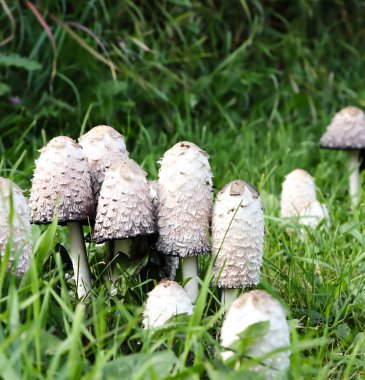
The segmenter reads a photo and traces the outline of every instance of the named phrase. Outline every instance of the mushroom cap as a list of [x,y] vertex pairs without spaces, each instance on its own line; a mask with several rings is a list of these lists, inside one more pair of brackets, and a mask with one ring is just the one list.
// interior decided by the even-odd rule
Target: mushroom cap
[[228,288],[235,288],[248,287],[258,284],[263,253],[264,225],[264,217],[263,206],[257,191],[253,186],[242,180],[235,180],[225,185],[217,195],[213,213],[212,236],[213,254],[216,258],[213,270],[219,287]]
[[164,254],[184,257],[205,254],[210,251],[209,238],[209,225],[212,209],[212,174],[207,153],[191,142],[179,142],[166,152],[160,161],[160,167],[158,183],[158,212],[157,221],[159,236],[157,243],[158,250]]
[[281,217],[296,217],[299,215],[300,211],[309,206],[309,204],[316,200],[316,192],[314,178],[307,172],[301,169],[296,169],[285,177],[285,179],[282,185],[281,200]]
[[[22,275],[28,270],[30,265],[31,243],[30,209],[21,189],[17,185],[7,178],[0,177],[0,253],[3,257],[8,243],[11,242],[10,249],[10,255],[8,265],[9,269],[16,260],[15,273],[18,275]],[[10,216],[12,210],[13,216]]]
[[148,235],[154,233],[155,227],[152,202],[150,197],[148,184],[146,178],[146,174],[134,160],[125,158],[119,162],[114,164],[105,174],[105,178],[101,188],[96,217],[93,235],[93,240],[99,243],[109,240],[118,239],[127,239],[131,237],[142,235]]
[[350,106],[342,109],[342,110],[335,114],[325,133],[322,137],[320,143],[321,148],[341,150],[356,150],[365,149],[365,113],[359,108]]
[[106,170],[113,164],[128,156],[128,154],[125,143],[124,136],[111,127],[103,125],[95,127],[79,138],[79,145],[82,147],[84,156],[87,158],[90,170],[92,187],[95,203],[97,203],[99,197],[101,186],[104,180]]
[[[268,330],[264,336],[258,338],[251,344],[247,348],[247,356],[254,358],[259,358],[275,350],[290,346],[290,334],[285,312],[280,303],[265,291],[258,290],[254,290],[243,294],[233,302],[227,314],[222,326],[221,335],[221,344],[225,347],[229,347],[231,344],[239,339],[238,335],[251,325],[260,322],[268,321],[269,325]],[[252,369],[261,373],[265,373],[267,380],[275,377],[279,379],[284,377],[277,377],[280,372],[283,376],[290,364],[290,349],[271,355],[263,361],[263,365],[255,365]],[[224,351],[222,354],[224,361],[234,354],[230,351]]]
[[328,210],[325,204],[322,204],[316,200],[300,211],[299,216],[300,216],[299,221],[300,224],[305,225],[312,228],[316,228],[323,220],[327,220],[328,226],[330,222],[329,214]]
[[150,292],[148,293],[148,297],[143,315],[143,324],[145,328],[151,328],[164,325],[172,316],[183,314],[191,315],[193,311],[193,305],[191,300],[185,289],[177,283],[168,279],[164,279]]
[[36,167],[33,174],[32,185],[29,202],[31,209],[31,216],[33,223],[40,224],[46,224],[52,221],[56,212],[58,211],[59,223],[62,224],[73,221],[86,221],[90,218],[94,218],[94,206],[91,186],[89,169],[86,160],[83,155],[81,147],[71,138],[64,136],[60,136],[53,139],[44,147],[40,151],[40,156],[36,161]]

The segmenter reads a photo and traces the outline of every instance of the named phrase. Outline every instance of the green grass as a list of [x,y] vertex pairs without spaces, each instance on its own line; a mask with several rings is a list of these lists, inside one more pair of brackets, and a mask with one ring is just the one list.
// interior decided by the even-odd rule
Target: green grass
[[[33,2],[52,32],[48,35],[32,10],[23,3],[0,1],[0,175],[12,178],[25,189],[29,189],[36,151],[55,135],[66,134],[75,138],[96,124],[110,124],[125,135],[131,155],[156,179],[158,171],[157,161],[167,149],[180,139],[195,142],[210,154],[215,186],[219,189],[231,179],[242,178],[258,187],[265,205],[266,223],[265,248],[261,286],[286,304],[291,328],[293,352],[289,379],[361,379],[365,377],[365,284],[364,193],[359,207],[352,211],[347,193],[346,154],[339,152],[319,151],[318,141],[334,112],[348,104],[364,106],[364,4],[359,1],[314,2],[308,0],[271,2],[247,1],[126,1],[108,2],[101,0],[86,2]],[[20,280],[0,270],[0,376],[6,379],[80,378],[189,379],[249,379],[247,368],[236,369],[219,361],[219,333],[223,315],[216,290],[208,289],[209,277],[205,278],[196,309],[192,318],[179,318],[152,333],[141,328],[143,304],[157,277],[154,268],[141,267],[145,260],[126,265],[118,280],[116,295],[110,296],[110,285],[101,279],[104,268],[102,249],[89,246],[94,282],[93,298],[86,304],[76,303],[74,287],[64,278],[70,268],[62,262],[61,253],[69,248],[65,229],[54,225],[47,229],[34,226],[34,259],[29,273]],[[279,197],[284,176],[296,167],[306,169],[315,177],[320,199],[326,202],[333,223],[328,231],[309,231],[303,240],[299,239],[299,230],[288,236],[279,217]],[[204,274],[208,272],[208,261],[200,263]],[[19,105],[9,100],[19,96]]]

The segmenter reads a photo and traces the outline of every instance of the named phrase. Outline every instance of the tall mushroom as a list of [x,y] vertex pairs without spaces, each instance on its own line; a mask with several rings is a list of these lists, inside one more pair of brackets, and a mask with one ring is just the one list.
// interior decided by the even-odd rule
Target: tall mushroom
[[[233,302],[227,314],[222,326],[221,335],[221,344],[227,348],[239,339],[239,334],[246,330],[250,326],[259,322],[269,322],[268,329],[264,335],[259,337],[251,344],[247,348],[245,353],[248,357],[258,360],[258,364],[251,368],[255,371],[263,374],[265,379],[270,379],[274,378],[279,379],[285,378],[285,373],[289,367],[290,363],[290,338],[289,327],[286,318],[286,314],[281,304],[265,291],[255,290],[243,294]],[[225,361],[233,355],[232,351],[226,350],[222,352],[222,357]],[[279,350],[271,355],[269,353]],[[260,360],[263,356],[266,359]]]
[[0,256],[5,257],[7,246],[9,250],[8,268],[13,269],[16,275],[21,276],[28,270],[30,264],[31,244],[30,209],[21,189],[17,185],[7,178],[0,177]]
[[151,328],[161,326],[167,322],[172,317],[176,315],[183,314],[191,315],[193,311],[193,306],[192,301],[184,288],[175,282],[164,278],[151,292],[148,293],[148,297],[143,315],[143,322],[144,328]]
[[100,125],[93,128],[78,139],[80,147],[82,147],[84,156],[87,158],[90,170],[92,188],[96,207],[98,200],[100,191],[104,178],[106,170],[114,163],[118,162],[124,158],[128,157],[128,153],[125,145],[124,136],[111,127],[103,125]]
[[242,180],[235,180],[225,185],[217,195],[216,202],[214,207],[212,229],[212,238],[213,252],[215,260],[213,271],[215,275],[215,281],[222,290],[222,302],[227,308],[237,296],[237,289],[242,288],[251,287],[258,284],[263,253],[264,225],[264,217],[263,206],[257,191],[253,186]]
[[157,249],[166,255],[178,256],[183,259],[182,265],[184,279],[191,278],[185,288],[195,303],[198,293],[198,285],[197,256],[209,253],[210,249],[209,240],[209,222],[211,217],[212,203],[212,174],[208,159],[208,154],[191,142],[179,142],[166,152],[160,162],[160,167],[158,183],[158,211],[157,216],[159,237],[157,243]]
[[349,178],[349,188],[353,206],[357,205],[359,200],[360,180],[360,174],[359,169],[360,165],[359,156],[359,152],[365,149],[365,113],[359,108],[350,106],[342,109],[340,112],[336,113],[321,140],[320,144],[321,148],[339,150],[345,150],[349,151],[349,159],[348,166],[350,175]]
[[87,259],[82,226],[82,222],[87,222],[89,218],[94,218],[94,206],[88,165],[80,147],[74,140],[65,136],[60,136],[53,139],[44,147],[40,150],[41,154],[37,161],[32,181],[32,186],[29,203],[31,208],[31,220],[37,224],[50,224],[57,213],[59,224],[67,224],[71,249],[69,253],[72,262],[77,289],[78,298],[84,298],[91,290],[91,274]]
[[98,243],[114,240],[114,244],[118,247],[117,250],[128,254],[126,239],[138,236],[153,234],[155,230],[152,201],[150,197],[148,184],[146,178],[146,174],[134,160],[125,157],[124,159],[110,167],[105,174],[105,178],[101,188],[93,234],[93,240]]

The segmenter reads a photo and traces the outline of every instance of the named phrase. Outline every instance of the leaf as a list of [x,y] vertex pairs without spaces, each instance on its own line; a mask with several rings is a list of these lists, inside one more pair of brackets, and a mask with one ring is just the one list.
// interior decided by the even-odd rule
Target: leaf
[[270,324],[269,321],[264,321],[260,322],[248,326],[245,330],[238,334],[239,338],[240,339],[231,344],[229,348],[233,348],[235,351],[244,352],[247,348],[247,347],[253,343],[257,340],[263,337],[267,333]]
[[0,82],[0,96],[6,95],[10,93],[10,87],[5,84]]
[[25,57],[21,57],[20,55],[16,54],[10,54],[6,55],[4,54],[0,54],[0,66],[14,67],[21,68],[25,69],[29,71],[40,70],[43,66],[38,62]]

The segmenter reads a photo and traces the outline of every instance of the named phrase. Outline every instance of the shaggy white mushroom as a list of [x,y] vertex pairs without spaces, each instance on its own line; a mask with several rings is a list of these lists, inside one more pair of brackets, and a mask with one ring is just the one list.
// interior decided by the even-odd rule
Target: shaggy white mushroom
[[21,189],[17,185],[7,178],[0,177],[0,256],[4,257],[8,244],[10,244],[10,253],[7,265],[9,269],[13,269],[16,275],[21,276],[28,270],[30,264],[31,242],[30,209]]
[[[255,290],[242,295],[232,303],[224,321],[221,332],[221,343],[226,349],[239,339],[239,334],[255,323],[269,321],[268,331],[264,335],[259,337],[251,344],[247,348],[246,355],[251,358],[259,360],[259,363],[251,369],[264,374],[266,379],[278,378],[277,379],[285,378],[285,373],[289,367],[290,363],[290,334],[285,312],[281,304],[265,291]],[[225,361],[233,355],[232,350],[227,350],[222,353],[222,357]],[[262,360],[259,359],[276,350],[280,350]]]
[[156,248],[165,255],[179,256],[182,260],[183,274],[184,279],[191,278],[185,288],[195,303],[198,293],[198,279],[197,256],[209,253],[210,249],[209,240],[209,221],[211,217],[212,203],[212,174],[207,153],[191,142],[179,142],[166,152],[160,162],[160,167],[158,183],[158,208],[157,221],[159,235]]
[[151,328],[161,326],[167,322],[172,316],[183,314],[191,315],[193,311],[193,304],[186,290],[177,283],[168,279],[164,279],[150,292],[148,293],[148,297],[143,315],[143,324],[145,328]]
[[214,207],[212,229],[212,242],[215,261],[213,270],[218,287],[222,288],[222,302],[227,308],[237,296],[237,289],[255,286],[259,282],[261,263],[262,265],[264,230],[264,217],[263,206],[258,193],[254,187],[242,180],[234,180],[226,185],[217,195],[216,202]]
[[57,212],[60,224],[67,224],[71,248],[69,252],[73,267],[75,280],[77,285],[77,293],[79,298],[83,298],[90,292],[92,283],[90,269],[88,263],[82,227],[82,223],[94,217],[94,206],[88,165],[80,147],[74,140],[65,136],[60,136],[53,139],[44,147],[40,150],[41,154],[37,161],[32,181],[32,187],[29,202],[31,209],[31,217],[33,224],[50,224]]

